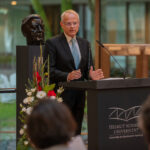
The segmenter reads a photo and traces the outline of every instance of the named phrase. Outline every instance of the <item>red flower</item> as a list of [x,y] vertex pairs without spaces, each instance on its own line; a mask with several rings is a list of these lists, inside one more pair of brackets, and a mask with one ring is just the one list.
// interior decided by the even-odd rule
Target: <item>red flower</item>
[[36,75],[37,83],[38,85],[41,81],[41,77],[39,73],[37,71]]
[[38,86],[38,91],[41,91],[42,89],[42,88],[39,84]]
[[52,90],[53,91],[48,91],[47,95],[48,97],[52,96],[56,96],[56,93]]
[[37,72],[35,72],[34,75],[37,81],[37,88],[39,92],[40,90],[41,92],[42,88],[40,85],[41,79],[42,81],[40,74]]

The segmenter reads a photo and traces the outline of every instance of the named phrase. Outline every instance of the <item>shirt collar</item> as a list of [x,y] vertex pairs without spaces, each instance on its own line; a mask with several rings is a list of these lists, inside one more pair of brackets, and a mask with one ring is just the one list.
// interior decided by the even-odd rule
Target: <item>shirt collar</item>
[[[66,38],[68,43],[70,43],[71,39],[72,41],[72,37],[68,36],[64,31],[64,34]],[[73,36],[73,39],[77,40],[76,39],[76,35],[74,38]]]

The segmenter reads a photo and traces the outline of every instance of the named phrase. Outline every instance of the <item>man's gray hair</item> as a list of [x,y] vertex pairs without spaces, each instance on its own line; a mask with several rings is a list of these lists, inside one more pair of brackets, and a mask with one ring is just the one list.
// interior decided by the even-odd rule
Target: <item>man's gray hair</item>
[[71,9],[64,11],[61,15],[61,21],[63,21],[64,16],[68,13],[69,14],[73,14],[78,17],[78,21],[79,19],[79,14],[75,11]]

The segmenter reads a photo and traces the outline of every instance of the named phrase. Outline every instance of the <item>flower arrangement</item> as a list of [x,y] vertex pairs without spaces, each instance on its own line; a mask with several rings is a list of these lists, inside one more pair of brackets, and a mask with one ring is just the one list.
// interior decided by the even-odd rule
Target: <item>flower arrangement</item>
[[[20,132],[21,137],[18,142],[17,145],[17,150],[27,150],[31,149],[31,147],[28,138],[27,139],[26,128],[27,128],[26,121],[27,116],[31,114],[33,106],[38,102],[38,100],[42,99],[45,97],[49,97],[53,99],[55,99],[59,102],[62,102],[62,98],[60,96],[64,90],[61,86],[58,90],[57,88],[57,93],[54,92],[55,84],[49,84],[49,80],[50,76],[49,69],[48,70],[48,72],[44,73],[44,70],[46,62],[44,63],[43,64],[42,49],[41,47],[41,53],[40,57],[36,58],[34,58],[33,65],[33,80],[29,80],[28,78],[28,85],[26,85],[26,87],[25,91],[27,96],[20,105],[20,116],[19,118],[22,124],[23,124],[22,127],[19,132]],[[49,59],[48,57],[47,64],[49,66]]]

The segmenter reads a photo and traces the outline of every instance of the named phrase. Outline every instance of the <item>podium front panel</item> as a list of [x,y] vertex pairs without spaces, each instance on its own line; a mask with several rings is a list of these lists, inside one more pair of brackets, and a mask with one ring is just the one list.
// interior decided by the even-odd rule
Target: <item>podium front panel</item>
[[147,145],[141,132],[137,125],[137,120],[141,105],[146,99],[150,93],[150,87],[136,87],[134,88],[122,88],[98,90],[93,90],[89,89],[87,98],[88,100],[88,149],[91,150],[107,150],[111,149],[116,150],[147,150]]

